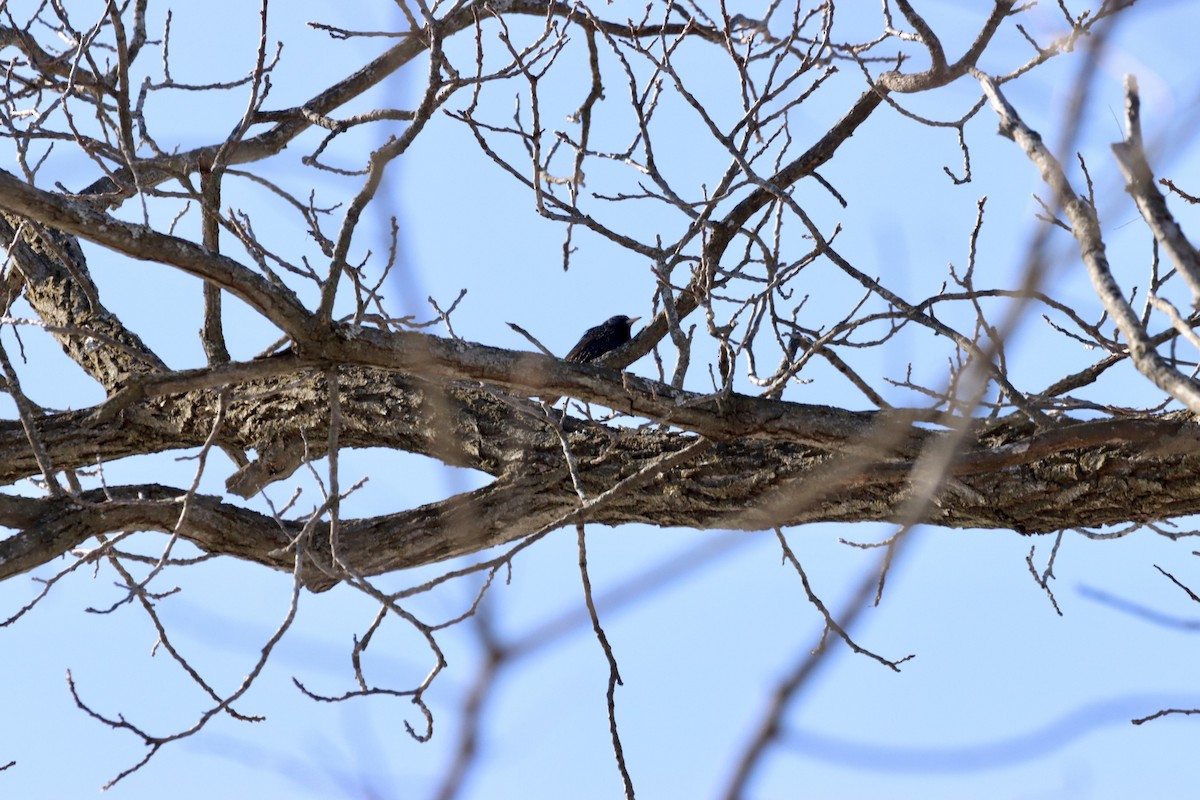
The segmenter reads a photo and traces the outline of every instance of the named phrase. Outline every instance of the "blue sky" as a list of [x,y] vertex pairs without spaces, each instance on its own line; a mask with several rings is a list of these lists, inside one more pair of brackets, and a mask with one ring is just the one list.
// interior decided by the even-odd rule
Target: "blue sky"
[[[891,572],[884,598],[852,631],[858,643],[890,659],[916,654],[898,674],[837,645],[784,716],[784,732],[750,785],[750,797],[1079,798],[1179,795],[1192,787],[1199,723],[1182,716],[1135,727],[1128,720],[1165,707],[1199,707],[1196,632],[1200,609],[1153,568],[1156,564],[1197,588],[1195,544],[1142,531],[1103,542],[1068,533],[1057,555],[1054,587],[1062,617],[1029,575],[1026,558],[1043,568],[1053,541],[1010,533],[921,527]],[[822,625],[772,533],[701,532],[633,526],[587,529],[591,579],[625,682],[615,695],[623,742],[639,797],[719,797],[777,684],[816,643]],[[256,725],[218,718],[197,735],[170,745],[109,793],[117,798],[288,797],[404,798],[433,796],[460,729],[458,711],[479,667],[480,649],[470,622],[443,635],[449,665],[428,695],[436,726],[428,744],[409,739],[403,722],[421,723],[407,701],[383,698],[325,705],[302,697],[292,679],[323,695],[351,690],[350,648],[377,612],[369,598],[343,587],[300,598],[300,615],[238,710],[267,717]],[[615,313],[648,316],[654,280],[644,262],[582,231],[569,272],[562,269],[562,227],[537,217],[532,196],[484,157],[462,124],[440,115],[395,165],[351,258],[384,253],[387,216],[398,216],[403,252],[385,292],[395,311],[429,316],[428,295],[444,306],[469,289],[453,320],[459,336],[497,346],[528,349],[504,323],[516,321],[560,354],[588,327]],[[0,736],[0,795],[25,798],[89,796],[145,753],[134,737],[103,727],[74,706],[64,676],[69,669],[84,700],[160,734],[190,726],[206,704],[201,693],[155,645],[156,632],[136,608],[89,614],[122,598],[110,569],[76,571],[0,637],[0,679],[10,692]],[[961,162],[953,131],[928,130],[882,108],[821,172],[851,203],[843,210],[814,182],[799,184],[796,195],[823,225],[843,224],[842,254],[914,301],[936,293],[949,264],[964,265],[978,198],[989,198],[977,269],[991,286],[1013,281],[1035,227],[1033,193],[1049,194],[1016,146],[995,135],[995,119],[985,110],[968,125],[975,181],[955,187],[941,171]],[[574,532],[563,530],[524,552],[489,592],[487,614],[502,641],[537,643],[501,673],[487,704],[477,760],[460,797],[607,798],[621,796],[605,715],[606,662],[584,616]],[[1150,242],[1124,192],[1107,147],[1121,136],[1123,74],[1140,78],[1147,137],[1162,142],[1154,166],[1185,184],[1200,165],[1192,134],[1200,82],[1186,3],[1157,3],[1118,26],[1084,117],[1079,145],[1096,183],[1115,270],[1125,287],[1144,285]],[[176,643],[220,692],[236,687],[288,609],[290,578],[223,558],[168,574],[162,587],[182,590],[157,606]],[[87,252],[105,301],[176,368],[199,366],[200,286],[165,266],[132,262],[94,247]],[[269,38],[286,41],[268,108],[286,107],[355,69],[389,43],[372,38],[336,43],[303,25],[309,18],[361,29],[402,25],[393,8],[359,2],[332,9],[316,3],[272,7]],[[371,449],[342,455],[342,485],[370,477],[343,509],[350,516],[386,514],[484,484],[485,477],[406,454]],[[258,10],[230,2],[175,10],[171,67],[181,82],[237,78],[252,66]],[[878,557],[837,540],[882,541],[892,525],[809,525],[786,533],[824,603],[839,611]],[[245,94],[163,93],[156,115],[159,144],[188,148],[224,137],[244,110]],[[694,194],[716,182],[727,161],[682,103],[667,97],[659,121],[663,168]],[[26,331],[22,384],[34,401],[84,408],[103,396],[45,337]],[[1032,391],[1097,356],[1052,334],[1033,310],[1009,345],[1012,374]],[[1053,144],[1079,55],[1061,58],[1005,89],[1018,111]],[[420,637],[393,623],[366,654],[368,674],[385,686],[408,688],[432,666]],[[854,359],[864,374],[901,380],[909,362],[916,382],[944,386],[947,353],[904,336]],[[320,257],[293,217],[274,212],[264,191],[231,180],[224,202],[253,212],[256,232],[282,252]],[[310,132],[262,171],[290,187],[316,187],[318,203],[346,201],[357,181],[300,167],[321,136]],[[862,89],[849,67],[793,117],[796,153],[838,118]],[[1047,288],[1094,320],[1100,313],[1071,239],[1054,238]],[[171,454],[104,465],[106,480],[188,485],[196,466]],[[854,306],[860,295],[826,265],[802,283],[815,325]],[[672,239],[682,219],[648,205],[587,200],[606,219]],[[564,54],[564,78],[545,87],[545,124],[560,127],[581,98],[578,46]],[[817,367],[786,398],[865,409],[866,401],[833,372]],[[983,14],[954,2],[918,3],[957,53]],[[680,57],[719,110],[731,102],[725,63],[696,46]],[[964,80],[928,98],[898,98],[914,111],[955,119],[978,97],[978,85]],[[469,605],[476,585],[465,580],[413,601],[411,609],[429,621],[454,617]],[[235,357],[250,358],[275,335],[231,301],[226,323]],[[351,108],[412,106],[424,78],[421,61]],[[98,176],[94,166],[62,147],[49,160],[40,184],[82,188]],[[1152,388],[1130,371],[1115,375],[1096,391],[1114,402],[1153,405]],[[394,126],[351,136],[327,157],[341,168],[358,167]],[[613,81],[597,149],[623,147],[620,83]],[[41,587],[25,575],[0,584],[0,617],[27,603]],[[881,25],[877,5],[842,11],[843,37],[868,36]],[[1010,30],[984,64],[1007,70],[1028,57],[1028,46]],[[501,123],[511,118],[515,85],[490,86],[482,110]],[[628,170],[612,165],[589,171],[589,192],[634,185]],[[1048,40],[1062,25],[1050,4],[1030,16],[1030,33]],[[1187,624],[1175,626],[1148,621],[1098,597],[1119,598]],[[200,490],[218,493],[232,466],[215,454]],[[443,566],[380,578],[388,590],[422,582]],[[279,502],[299,485],[315,503],[312,481],[299,477],[268,492]],[[619,601],[621,588],[645,575],[659,575],[629,601]],[[134,540],[136,550],[157,555],[164,539],[151,533]],[[619,3],[595,9],[614,18],[640,10]],[[1182,223],[1195,227],[1197,211],[1172,203]],[[151,212],[160,224],[179,208],[166,202]],[[454,58],[475,47],[464,35],[450,49]],[[181,222],[181,236],[199,229],[194,211]],[[77,3],[82,20],[100,14],[97,4]],[[707,372],[696,367],[690,385],[703,391]],[[537,636],[556,620],[565,620],[552,640]],[[655,376],[649,357],[630,371]],[[58,561],[35,574],[47,578],[66,565]],[[915,402],[895,388],[893,402]]]

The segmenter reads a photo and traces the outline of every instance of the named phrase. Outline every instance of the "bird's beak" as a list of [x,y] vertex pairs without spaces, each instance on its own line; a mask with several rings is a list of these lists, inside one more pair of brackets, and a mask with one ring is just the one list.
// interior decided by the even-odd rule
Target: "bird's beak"
[[634,323],[641,319],[641,317],[632,317],[634,318],[630,318],[630,327]]

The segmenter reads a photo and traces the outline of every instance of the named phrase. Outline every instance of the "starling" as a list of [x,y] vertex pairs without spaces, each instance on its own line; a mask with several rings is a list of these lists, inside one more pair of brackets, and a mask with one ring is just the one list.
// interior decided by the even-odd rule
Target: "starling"
[[566,356],[566,360],[579,363],[590,362],[630,341],[631,337],[631,326],[639,317],[630,318],[624,315],[615,315],[600,325],[589,329]]

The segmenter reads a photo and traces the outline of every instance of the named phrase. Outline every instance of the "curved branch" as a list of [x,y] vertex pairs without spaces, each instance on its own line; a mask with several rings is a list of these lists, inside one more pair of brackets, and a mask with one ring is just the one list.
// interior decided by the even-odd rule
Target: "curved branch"
[[284,286],[272,283],[233,259],[207,250],[191,241],[161,233],[145,225],[126,222],[89,206],[37,188],[22,181],[7,171],[0,170],[0,208],[96,243],[136,259],[169,264],[231,292],[256,309],[289,335],[300,338],[308,328],[309,315],[291,290]]
[[101,303],[98,290],[90,274],[83,252],[74,238],[19,218],[0,213],[0,245],[7,249],[22,279],[25,297],[66,353],[94,379],[111,392],[132,375],[165,372],[168,367],[144,342]]
[[[571,447],[582,465],[580,478],[593,501],[581,507],[555,437],[546,433],[541,451],[525,452],[526,463],[484,488],[396,514],[341,522],[338,557],[358,574],[375,575],[469,554],[578,522],[614,525],[637,522],[702,529],[757,529],[819,521],[894,521],[905,513],[914,458],[894,455],[889,463],[847,455],[786,442],[738,438],[710,444],[691,435],[647,430],[617,433],[591,425],[571,435]],[[948,481],[923,520],[948,527],[1004,528],[1029,533],[1079,526],[1151,521],[1200,512],[1200,424],[1165,416],[1157,419],[1081,423],[994,446],[981,441],[956,459]],[[0,581],[45,563],[96,535],[117,530],[175,531],[208,552],[235,556],[287,572],[295,567],[287,546],[306,526],[305,520],[280,521],[209,496],[195,495],[181,527],[180,516],[185,491],[152,485],[115,487],[83,493],[77,499],[0,497],[0,524],[20,531],[0,543]],[[301,580],[312,590],[327,588],[339,580],[340,571],[328,563],[310,563]],[[315,539],[308,554],[327,553],[328,523],[307,523]],[[943,434],[925,432],[925,447],[934,446]],[[345,439],[354,438],[348,413]],[[671,487],[647,492],[649,486]]]
[[[358,70],[314,96],[300,107],[254,114],[254,122],[276,122],[273,128],[259,135],[240,140],[232,148],[224,141],[174,155],[138,161],[136,185],[144,190],[183,174],[210,170],[219,157],[224,165],[237,165],[258,161],[280,153],[294,139],[316,123],[385,80],[403,66],[427,51],[429,39],[428,30],[409,31],[403,40]],[[599,21],[588,18],[587,22],[615,36],[646,37],[690,34],[721,45],[723,35],[719,30],[687,23],[655,25],[639,25]],[[116,206],[129,196],[135,183],[131,169],[124,167],[114,172],[114,178],[103,177],[79,193],[91,197],[93,202]],[[542,17],[562,17],[583,24],[585,19],[572,4],[539,0],[505,0],[502,12]],[[478,11],[477,4],[467,3],[436,22],[439,36],[446,37],[476,24]],[[6,42],[1,34],[20,35],[10,29],[0,29],[0,45]],[[18,37],[15,42],[24,45],[24,40]]]

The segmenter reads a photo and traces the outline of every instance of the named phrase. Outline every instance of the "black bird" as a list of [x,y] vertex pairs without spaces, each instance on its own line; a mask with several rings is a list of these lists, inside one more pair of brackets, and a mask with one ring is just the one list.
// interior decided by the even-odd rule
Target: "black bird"
[[568,361],[580,363],[592,361],[609,352],[618,348],[631,340],[631,325],[641,317],[630,318],[624,315],[615,315],[600,325],[589,329],[565,357]]

